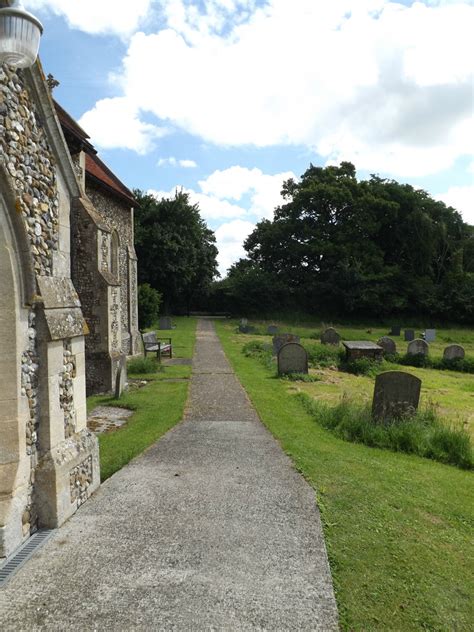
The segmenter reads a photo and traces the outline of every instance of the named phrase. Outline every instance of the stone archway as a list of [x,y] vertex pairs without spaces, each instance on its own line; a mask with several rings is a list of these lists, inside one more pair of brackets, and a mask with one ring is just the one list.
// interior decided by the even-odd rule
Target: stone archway
[[23,230],[13,205],[13,212],[8,210],[12,205],[0,194],[0,557],[8,555],[29,535],[30,527],[29,521],[25,519],[28,502],[30,477],[30,457],[27,453],[26,440],[27,423],[30,418],[28,400],[22,393],[22,355],[27,346],[29,309],[25,305],[25,288],[24,275],[29,276],[30,272],[23,269],[25,257],[25,243],[20,248],[17,230]]

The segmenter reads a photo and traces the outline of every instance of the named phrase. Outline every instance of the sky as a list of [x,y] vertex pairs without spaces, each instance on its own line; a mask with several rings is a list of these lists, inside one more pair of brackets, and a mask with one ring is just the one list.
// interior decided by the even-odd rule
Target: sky
[[39,54],[46,74],[51,73],[60,83],[53,95],[87,132],[102,158],[127,186],[154,193],[157,197],[172,196],[177,187],[188,192],[210,228],[216,232],[221,275],[245,253],[242,244],[259,220],[273,217],[273,209],[281,203],[281,184],[290,177],[297,179],[311,165],[325,166],[349,159],[356,167],[360,180],[375,174],[409,183],[456,208],[467,222],[474,225],[474,123],[473,118],[474,0],[427,0],[423,1],[351,0],[24,0],[24,6],[38,17],[45,27]]

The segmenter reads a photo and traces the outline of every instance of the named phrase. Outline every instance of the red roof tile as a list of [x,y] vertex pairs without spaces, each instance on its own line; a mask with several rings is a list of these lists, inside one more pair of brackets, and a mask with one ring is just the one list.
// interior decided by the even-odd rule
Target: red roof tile
[[86,153],[86,159],[85,163],[86,171],[86,175],[92,176],[92,178],[96,180],[98,184],[109,190],[113,193],[132,206],[137,206],[137,203],[132,193],[113,173],[100,159],[97,155]]

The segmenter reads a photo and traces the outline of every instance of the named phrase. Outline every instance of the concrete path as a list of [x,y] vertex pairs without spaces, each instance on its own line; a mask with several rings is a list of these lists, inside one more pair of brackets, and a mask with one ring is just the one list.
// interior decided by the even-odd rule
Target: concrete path
[[1,631],[40,630],[184,630],[337,630],[337,615],[327,557],[313,491],[294,469],[282,450],[260,422],[225,357],[211,322],[200,321],[190,396],[184,420],[144,454],[107,481],[80,510],[0,592],[0,627]]

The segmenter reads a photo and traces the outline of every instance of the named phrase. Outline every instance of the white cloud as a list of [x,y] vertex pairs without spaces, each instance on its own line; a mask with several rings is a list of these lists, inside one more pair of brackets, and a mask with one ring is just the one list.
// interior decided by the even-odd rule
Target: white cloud
[[243,247],[243,243],[256,226],[248,221],[238,219],[221,225],[216,231],[216,241],[219,252],[218,259],[218,263],[220,274],[224,277],[229,267],[237,260],[244,257],[246,253]]
[[445,193],[433,196],[434,198],[439,199],[460,212],[464,221],[471,225],[474,225],[474,185],[468,186],[455,186],[448,189]]
[[[251,1],[215,0],[202,5],[196,1],[171,0],[163,5],[169,26],[157,34],[136,33],[132,39],[118,79],[126,99],[163,120],[214,144],[232,146],[253,145],[260,147],[283,144],[305,145],[331,161],[351,159],[359,169],[383,171],[395,176],[424,176],[450,167],[458,157],[472,152],[472,48],[470,30],[474,14],[474,8],[465,2],[436,3],[433,7],[416,1],[411,7],[386,0],[297,0],[270,0],[257,10]],[[153,81],[148,80],[152,63]]]
[[113,34],[121,36],[127,36],[136,30],[149,12],[152,0],[94,0],[24,0],[25,7],[30,11],[41,10],[50,11],[57,15],[64,16],[71,27],[76,28],[91,34]]
[[172,166],[174,167],[179,166],[183,168],[196,168],[197,164],[194,160],[184,159],[177,159],[174,157],[169,157],[167,158],[160,158],[157,163],[158,167],[168,166]]
[[[255,227],[255,222],[265,217],[271,218],[275,207],[283,202],[280,193],[284,181],[291,177],[295,178],[294,174],[290,172],[269,175],[256,168],[250,169],[239,166],[234,166],[224,170],[217,170],[206,179],[199,181],[200,191],[183,188],[184,192],[188,193],[192,204],[198,203],[203,218],[207,221],[215,222],[224,221],[215,231],[219,254],[218,259],[220,272],[223,276],[233,262],[244,256],[243,242]],[[158,199],[173,197],[176,189],[169,191],[148,190],[148,193],[153,195]],[[250,195],[249,209],[237,203],[242,201],[242,197]]]
[[144,154],[152,150],[157,139],[161,138],[170,132],[167,128],[154,125],[141,121],[139,117],[139,108],[132,102],[125,98],[111,98],[98,101],[93,109],[85,113],[78,122],[91,137],[92,143],[106,149],[121,148],[133,150],[140,154]]

